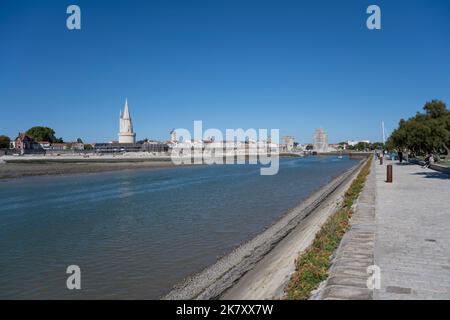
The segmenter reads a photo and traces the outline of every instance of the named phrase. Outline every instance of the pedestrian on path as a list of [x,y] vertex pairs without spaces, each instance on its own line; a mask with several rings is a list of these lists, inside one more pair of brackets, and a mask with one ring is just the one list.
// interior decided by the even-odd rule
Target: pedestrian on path
[[433,165],[434,161],[434,157],[432,153],[429,153],[425,159],[425,163],[423,167],[422,165],[422,168],[429,168],[432,163]]

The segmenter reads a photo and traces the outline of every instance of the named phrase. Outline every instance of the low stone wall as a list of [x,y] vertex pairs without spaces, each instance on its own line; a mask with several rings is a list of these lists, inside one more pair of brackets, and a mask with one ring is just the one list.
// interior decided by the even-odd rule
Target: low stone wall
[[[443,166],[438,164],[431,164],[429,168],[434,170],[448,174],[450,174],[450,167]],[[425,163],[426,162],[416,159],[409,159],[409,162],[415,164],[423,166]]]
[[434,170],[448,174],[450,174],[450,167],[446,167],[438,164],[433,164],[429,166],[431,167],[430,168]]
[[320,156],[339,156],[348,155],[350,159],[354,159],[358,160],[365,159],[368,157],[372,156],[374,153],[375,152],[360,152],[345,150],[341,151],[337,151],[322,153],[324,152],[317,152],[317,155]]
[[12,149],[0,149],[0,156],[13,155],[15,153],[17,153]]

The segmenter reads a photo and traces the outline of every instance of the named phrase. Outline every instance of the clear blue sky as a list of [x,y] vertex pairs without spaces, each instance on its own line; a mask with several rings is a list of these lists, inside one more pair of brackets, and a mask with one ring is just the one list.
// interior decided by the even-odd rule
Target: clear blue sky
[[[309,142],[315,128],[321,126],[327,131],[332,142],[349,139],[381,140],[380,121],[384,119],[388,130],[393,130],[400,118],[414,115],[428,99],[439,98],[450,104],[450,0],[399,1],[362,0],[324,1],[173,0],[155,1],[44,1],[0,0],[0,134],[6,134],[12,137],[34,125],[44,125],[54,128],[57,135],[69,141],[80,137],[87,142],[109,141],[117,138],[119,112],[127,96],[138,138],[167,139],[171,128],[192,128],[193,120],[203,120],[206,128],[281,128],[281,133],[295,136],[299,142]],[[71,4],[80,5],[82,14],[82,30],[70,32],[66,27],[66,7]],[[366,27],[366,8],[371,4],[380,5],[382,12],[382,31],[369,31]]]

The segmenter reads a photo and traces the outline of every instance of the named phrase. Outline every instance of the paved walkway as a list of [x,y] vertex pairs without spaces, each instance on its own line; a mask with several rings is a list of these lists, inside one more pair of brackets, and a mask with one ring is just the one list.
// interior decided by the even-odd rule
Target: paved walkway
[[[422,169],[419,165],[409,164],[400,164],[388,161],[383,166],[377,161],[372,164],[372,169],[365,186],[357,202],[350,229],[344,237],[335,255],[329,277],[312,299],[450,299],[450,175],[427,169]],[[366,283],[369,276],[366,268],[374,264],[380,268],[381,289],[369,290]],[[394,180],[392,184],[386,182],[386,164],[393,164]]]
[[394,176],[394,183],[390,184],[386,183],[386,165],[381,166],[376,163],[376,222],[377,226],[375,252],[375,264],[381,268],[381,289],[374,292],[374,299],[450,299],[450,175],[427,169],[422,169],[419,165],[391,163],[386,164],[393,164]]

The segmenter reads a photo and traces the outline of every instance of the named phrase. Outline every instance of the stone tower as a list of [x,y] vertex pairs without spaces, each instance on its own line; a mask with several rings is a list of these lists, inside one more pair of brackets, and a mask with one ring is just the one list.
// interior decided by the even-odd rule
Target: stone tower
[[129,110],[128,105],[127,99],[126,99],[123,113],[121,112],[120,111],[119,128],[120,128],[119,135],[119,143],[135,143],[135,138],[136,134],[133,131],[132,121],[131,118]]
[[316,129],[313,140],[313,146],[314,144],[313,150],[319,152],[328,152],[328,136],[321,127],[320,129]]

